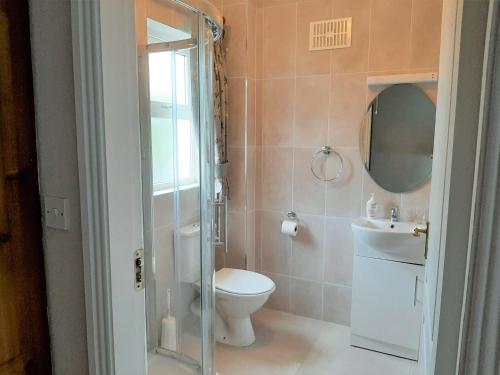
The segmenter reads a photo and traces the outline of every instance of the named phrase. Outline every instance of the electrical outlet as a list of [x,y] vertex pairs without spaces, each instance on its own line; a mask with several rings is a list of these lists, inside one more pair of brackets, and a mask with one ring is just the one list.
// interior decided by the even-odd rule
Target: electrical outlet
[[50,197],[45,197],[44,202],[44,209],[45,225],[51,228],[63,230],[69,230],[69,208],[68,199],[64,198]]

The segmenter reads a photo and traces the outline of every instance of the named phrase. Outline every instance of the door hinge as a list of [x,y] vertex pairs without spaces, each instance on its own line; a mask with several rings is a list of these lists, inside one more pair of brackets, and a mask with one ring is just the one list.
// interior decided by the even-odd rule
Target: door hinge
[[135,290],[139,291],[143,289],[144,289],[144,252],[143,248],[138,250],[134,251],[134,272]]

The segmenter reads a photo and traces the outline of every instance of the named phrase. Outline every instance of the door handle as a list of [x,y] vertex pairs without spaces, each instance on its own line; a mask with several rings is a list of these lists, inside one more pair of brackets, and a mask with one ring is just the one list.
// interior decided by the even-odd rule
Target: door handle
[[428,246],[429,232],[429,228],[430,224],[428,221],[425,228],[415,228],[413,232],[413,236],[418,237],[422,234],[426,235],[425,240],[424,259],[427,259],[428,253]]

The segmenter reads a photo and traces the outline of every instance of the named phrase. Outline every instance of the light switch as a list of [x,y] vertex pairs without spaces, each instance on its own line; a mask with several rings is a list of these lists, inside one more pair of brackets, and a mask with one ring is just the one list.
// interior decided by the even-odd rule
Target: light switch
[[44,202],[44,208],[45,224],[47,227],[64,230],[69,230],[69,208],[68,199],[64,198],[50,197],[45,197]]

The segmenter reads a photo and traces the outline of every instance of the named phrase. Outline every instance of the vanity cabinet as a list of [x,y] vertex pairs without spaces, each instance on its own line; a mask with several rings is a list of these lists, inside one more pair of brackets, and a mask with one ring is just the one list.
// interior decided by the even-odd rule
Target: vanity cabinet
[[423,282],[424,266],[396,261],[356,255],[354,259],[353,288],[351,320],[351,344],[357,346],[411,359],[416,360],[418,356],[422,310],[421,294]]

